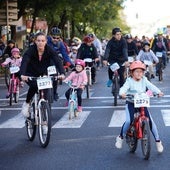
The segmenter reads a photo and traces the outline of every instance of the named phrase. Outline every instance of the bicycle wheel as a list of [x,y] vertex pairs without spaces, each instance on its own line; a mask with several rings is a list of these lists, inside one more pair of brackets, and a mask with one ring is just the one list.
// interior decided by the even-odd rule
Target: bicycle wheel
[[36,134],[36,130],[35,117],[35,103],[32,103],[32,104],[29,111],[30,113],[30,117],[26,119],[25,123],[26,127],[27,135],[29,140],[32,141],[34,140]]
[[86,93],[88,100],[89,98],[89,92],[90,94],[89,84],[87,84],[86,87]]
[[128,145],[130,152],[134,153],[136,151],[137,147],[138,141],[135,128],[134,126],[131,126],[128,131],[126,135],[126,141]]
[[112,84],[112,93],[114,97],[114,106],[117,106],[118,92],[118,86],[119,88],[118,82],[118,78],[119,77],[115,76]]
[[158,72],[159,77],[158,75],[159,82],[160,81],[164,80],[163,79],[163,73],[161,67]]
[[73,119],[72,118],[74,114],[74,102],[73,101],[69,103],[69,119]]
[[13,91],[14,83],[12,79],[9,85],[9,105],[12,106],[13,95]]
[[16,91],[17,92],[13,93],[14,97],[14,102],[17,103],[18,103],[19,99],[19,83],[18,81],[16,87]]
[[141,140],[142,151],[145,159],[148,160],[150,156],[151,145],[150,144],[150,131],[149,122],[146,120],[145,119],[142,123],[142,132],[143,136]]
[[50,110],[49,105],[47,102],[43,101],[42,101],[40,105],[39,112],[39,138],[41,147],[45,148],[49,144],[51,132],[51,114]]
[[9,88],[10,81],[10,77],[9,70],[8,68],[5,68],[4,75],[6,87]]

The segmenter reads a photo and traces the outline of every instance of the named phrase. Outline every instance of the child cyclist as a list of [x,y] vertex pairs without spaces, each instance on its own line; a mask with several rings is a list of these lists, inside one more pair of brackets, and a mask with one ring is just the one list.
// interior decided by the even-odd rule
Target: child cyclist
[[[11,51],[12,56],[7,58],[6,59],[1,65],[3,66],[1,67],[4,67],[8,65],[11,66],[16,66],[20,67],[21,65],[22,58],[21,58],[20,54],[20,50],[17,48],[13,48]],[[20,71],[19,71],[16,73],[14,74],[19,78],[21,82],[20,83],[21,86],[23,86],[23,82],[21,80],[20,75]],[[7,99],[9,96],[9,91],[6,96]]]
[[[130,91],[135,91],[138,93],[145,93],[146,91],[146,89],[148,89],[157,94],[159,95],[157,96],[163,96],[163,93],[154,85],[149,81],[147,79],[144,75],[144,72],[146,68],[144,64],[140,61],[135,61],[130,65],[131,77],[127,78],[126,82],[124,84],[120,89],[119,94],[122,98],[126,98],[126,94],[130,93]],[[120,135],[116,138],[116,142],[115,144],[116,148],[121,149],[122,147],[123,142],[123,138],[127,131],[130,125],[130,124],[133,120],[134,116],[134,103],[129,101],[126,101],[126,107],[125,105],[126,113],[126,120],[123,125],[121,129]],[[159,137],[158,131],[156,125],[151,116],[151,115],[147,109],[148,108],[145,108],[145,112],[147,117],[149,117],[150,127],[152,133],[156,142],[157,151],[160,153],[163,152],[163,146],[161,141]]]
[[[68,82],[71,81],[71,84],[74,86],[78,87],[77,91],[78,107],[78,111],[81,112],[82,112],[82,93],[84,88],[87,83],[87,77],[85,69],[84,71],[85,63],[84,61],[80,59],[76,59],[75,62],[75,71],[72,72],[64,81],[64,82]],[[67,99],[67,104],[65,105],[68,105],[69,98],[71,90],[71,88],[70,88],[66,91],[65,95]]]

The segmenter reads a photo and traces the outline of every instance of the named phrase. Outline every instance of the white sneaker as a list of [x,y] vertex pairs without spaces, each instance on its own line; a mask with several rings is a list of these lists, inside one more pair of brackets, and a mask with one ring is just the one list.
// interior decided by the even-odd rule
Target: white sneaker
[[163,147],[161,140],[160,142],[156,142],[157,151],[160,153],[162,153],[164,148]]
[[123,144],[123,139],[119,136],[117,136],[116,139],[116,143],[115,144],[116,148],[121,149]]
[[29,117],[29,107],[30,107],[29,103],[24,102],[22,106],[22,108],[21,112],[24,116],[25,118]]

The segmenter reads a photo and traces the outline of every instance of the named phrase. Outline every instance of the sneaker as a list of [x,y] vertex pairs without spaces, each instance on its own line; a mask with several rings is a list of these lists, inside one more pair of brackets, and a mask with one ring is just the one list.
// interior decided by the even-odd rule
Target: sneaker
[[163,147],[162,143],[163,142],[159,141],[157,142],[156,143],[157,151],[160,153],[162,153],[164,148]]
[[82,112],[82,106],[78,106],[78,112]]
[[22,108],[21,112],[24,116],[26,118],[30,117],[29,116],[29,107],[30,107],[29,103],[24,102],[22,106]]
[[116,143],[115,144],[116,148],[121,149],[123,144],[123,139],[119,136],[117,136],[116,139]]
[[46,135],[48,131],[48,129],[47,125],[43,125],[42,127],[43,131],[43,134]]
[[112,85],[112,80],[109,79],[107,83],[107,87],[111,87]]

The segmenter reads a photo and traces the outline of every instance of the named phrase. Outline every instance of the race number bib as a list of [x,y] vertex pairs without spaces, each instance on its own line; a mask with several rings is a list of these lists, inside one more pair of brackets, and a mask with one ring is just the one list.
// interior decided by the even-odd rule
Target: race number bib
[[121,67],[117,64],[119,63],[113,63],[110,67],[110,68],[113,72],[119,69]]
[[162,52],[156,52],[156,56],[159,58],[161,58],[163,54]]
[[130,56],[128,56],[128,62],[132,63],[134,61],[134,57]]
[[38,78],[37,81],[37,85],[39,90],[52,88],[52,81],[50,77],[41,77],[43,78]]
[[149,96],[143,93],[144,94],[136,94],[134,97],[134,106],[135,108],[146,107],[150,107],[150,100]]
[[48,75],[52,75],[58,73],[56,71],[56,67],[54,66],[49,66],[47,69]]
[[11,75],[12,74],[16,73],[21,69],[17,66],[13,66],[9,68],[10,70]]
[[85,58],[84,61],[90,63],[93,61],[91,58]]

